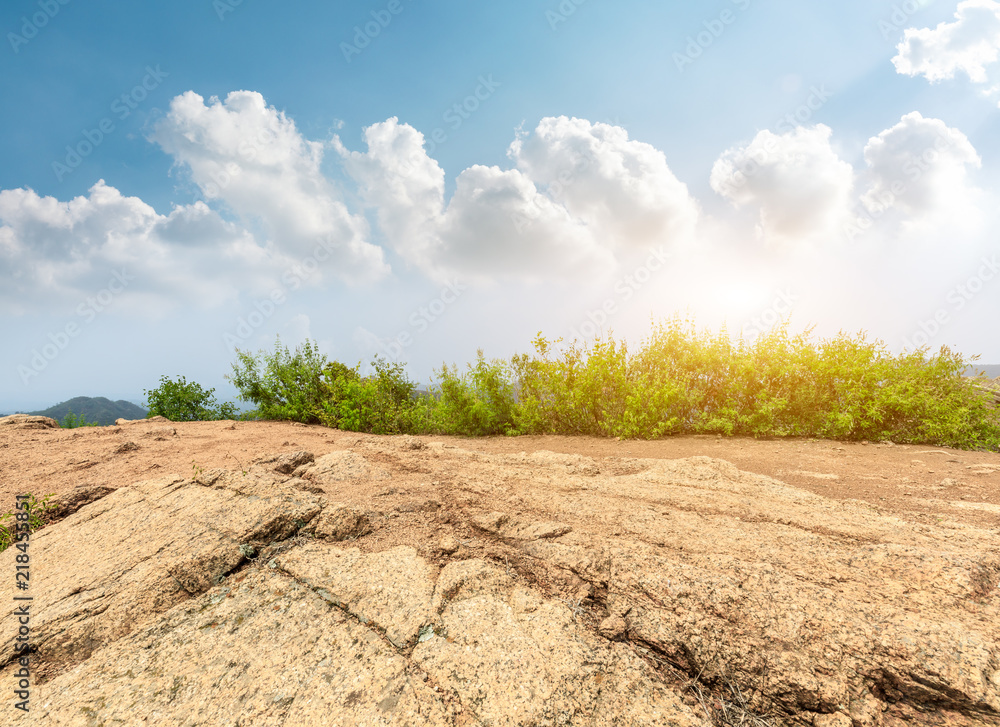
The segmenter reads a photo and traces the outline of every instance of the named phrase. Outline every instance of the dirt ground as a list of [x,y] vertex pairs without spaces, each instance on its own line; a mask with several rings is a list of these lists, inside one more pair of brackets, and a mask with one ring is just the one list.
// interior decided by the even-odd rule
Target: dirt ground
[[[431,436],[416,439],[494,454],[547,451],[588,456],[611,463],[621,458],[676,459],[700,455],[726,460],[740,469],[773,477],[789,484],[832,499],[864,501],[883,511],[917,523],[933,524],[944,519],[990,528],[1000,528],[1000,454],[915,445],[856,443],[806,439],[761,439],[682,436],[653,441],[622,441],[585,437],[545,436],[499,437],[472,439]],[[198,469],[224,468],[238,470],[267,455],[304,450],[320,455],[358,445],[377,446],[382,437],[288,423],[262,422],[200,422],[173,424],[139,423],[105,427],[0,432],[0,513],[12,509],[16,493],[60,494],[82,485],[95,485],[117,488],[171,473],[189,477]],[[412,470],[388,460],[381,463],[392,475],[412,474]]]

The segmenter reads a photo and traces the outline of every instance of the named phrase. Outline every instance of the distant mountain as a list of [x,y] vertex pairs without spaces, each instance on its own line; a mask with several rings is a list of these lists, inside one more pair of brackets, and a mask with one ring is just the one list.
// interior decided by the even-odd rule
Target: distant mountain
[[983,372],[987,377],[992,378],[1000,377],[1000,365],[981,365],[977,364],[968,367],[965,373],[966,376],[975,376],[979,372]]
[[133,419],[142,419],[147,417],[147,410],[125,400],[112,401],[104,397],[77,397],[41,411],[29,412],[29,414],[47,416],[61,422],[71,410],[76,417],[84,416],[88,423],[96,422],[100,425],[112,425],[118,418]]

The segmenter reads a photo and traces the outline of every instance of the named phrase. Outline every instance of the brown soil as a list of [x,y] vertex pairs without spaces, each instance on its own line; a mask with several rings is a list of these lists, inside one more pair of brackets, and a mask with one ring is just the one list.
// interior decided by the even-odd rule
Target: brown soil
[[[675,459],[699,455],[727,460],[742,470],[765,475],[834,500],[862,500],[881,510],[915,522],[933,524],[944,519],[989,528],[1000,527],[1000,454],[916,445],[868,444],[806,439],[761,439],[682,436],[653,441],[620,441],[587,437],[548,436],[498,437],[472,439],[432,436],[415,438],[427,442],[435,441],[492,454],[547,451],[584,455],[612,465],[617,458],[650,458]],[[82,485],[119,488],[141,480],[172,474],[191,476],[197,468],[243,469],[266,455],[303,450],[319,455],[365,443],[377,444],[381,437],[288,423],[262,422],[199,422],[168,425],[178,433],[172,436],[166,425],[142,424],[74,429],[0,432],[0,512],[12,509],[16,493],[60,494]],[[394,475],[413,474],[408,467],[389,459],[378,463]],[[397,504],[390,493],[383,501],[388,508]]]

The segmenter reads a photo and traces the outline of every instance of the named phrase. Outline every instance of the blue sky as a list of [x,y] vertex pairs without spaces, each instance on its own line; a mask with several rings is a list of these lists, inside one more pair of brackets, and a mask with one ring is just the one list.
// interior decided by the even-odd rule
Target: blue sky
[[401,0],[344,4],[306,2],[280,7],[253,0],[138,5],[12,0],[0,8],[0,334],[0,411],[40,408],[80,394],[140,401],[161,376],[185,376],[230,397],[228,374],[236,347],[252,350],[312,338],[328,356],[353,364],[378,354],[406,362],[412,377],[425,382],[440,363],[524,352],[535,334],[585,338],[603,329],[637,342],[655,319],[688,312],[703,326],[727,325],[751,338],[786,316],[795,331],[815,324],[817,336],[864,329],[893,348],[946,345],[1000,363],[995,321],[1000,299],[1000,271],[996,270],[1000,181],[1000,3],[990,0],[796,4],[743,0],[653,6],[627,1],[468,3]]

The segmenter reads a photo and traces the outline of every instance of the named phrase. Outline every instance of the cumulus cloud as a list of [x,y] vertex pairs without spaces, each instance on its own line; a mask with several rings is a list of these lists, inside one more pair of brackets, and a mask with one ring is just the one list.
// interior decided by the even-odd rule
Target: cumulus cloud
[[863,153],[868,166],[867,189],[860,199],[871,213],[881,213],[892,207],[906,213],[911,220],[934,217],[942,213],[965,216],[971,212],[979,192],[968,181],[968,168],[981,166],[980,157],[966,136],[958,130],[947,126],[942,120],[925,118],[917,111],[902,117],[899,123],[869,140]]
[[753,206],[759,209],[758,234],[768,241],[803,240],[827,235],[839,228],[849,208],[853,182],[853,168],[839,157],[830,144],[831,128],[820,124],[812,127],[800,127],[779,135],[767,130],[759,132],[750,144],[728,150],[714,164],[710,178],[711,188],[738,207]]
[[517,138],[508,151],[516,169],[475,165],[458,174],[453,198],[445,200],[443,170],[425,152],[422,134],[394,118],[365,130],[366,152],[350,151],[337,142],[346,169],[357,182],[367,203],[376,208],[380,226],[396,252],[436,276],[456,272],[475,275],[547,276],[606,268],[622,255],[657,244],[672,245],[691,237],[698,215],[697,204],[670,171],[662,154],[649,145],[629,140],[624,129],[561,117],[543,119],[534,132]]
[[536,183],[545,186],[549,195],[590,228],[606,234],[611,247],[644,249],[653,244],[674,242],[691,236],[698,217],[698,208],[685,185],[670,171],[663,153],[648,144],[629,139],[626,130],[616,126],[563,116],[542,119],[533,133],[517,138],[508,153],[523,172]]
[[935,28],[907,29],[897,49],[899,54],[892,59],[898,73],[912,76],[924,75],[931,83],[953,78],[959,72],[965,73],[973,83],[981,84],[989,82],[991,73],[1000,55],[1000,3],[996,0],[966,0],[958,5],[954,22],[941,23]]
[[175,158],[175,163],[187,169],[192,180],[207,198],[220,200],[247,225],[260,224],[264,235],[278,253],[297,258],[312,252],[320,241],[334,254],[330,272],[348,281],[375,279],[388,272],[382,249],[368,240],[369,232],[365,217],[351,213],[330,181],[320,172],[324,144],[304,139],[291,119],[267,104],[261,94],[247,91],[231,92],[223,102],[213,97],[207,102],[191,90],[173,99],[168,113],[157,124],[150,138]]
[[161,215],[140,199],[123,195],[100,179],[85,195],[65,202],[25,189],[0,190],[0,274],[6,282],[0,293],[0,307],[13,312],[22,311],[25,300],[75,301],[102,288],[114,272],[123,270],[138,283],[127,292],[134,295],[141,291],[160,305],[181,298],[193,298],[209,304],[236,296],[240,287],[263,283],[268,254],[246,231],[226,221],[202,203],[176,208],[168,215]]

